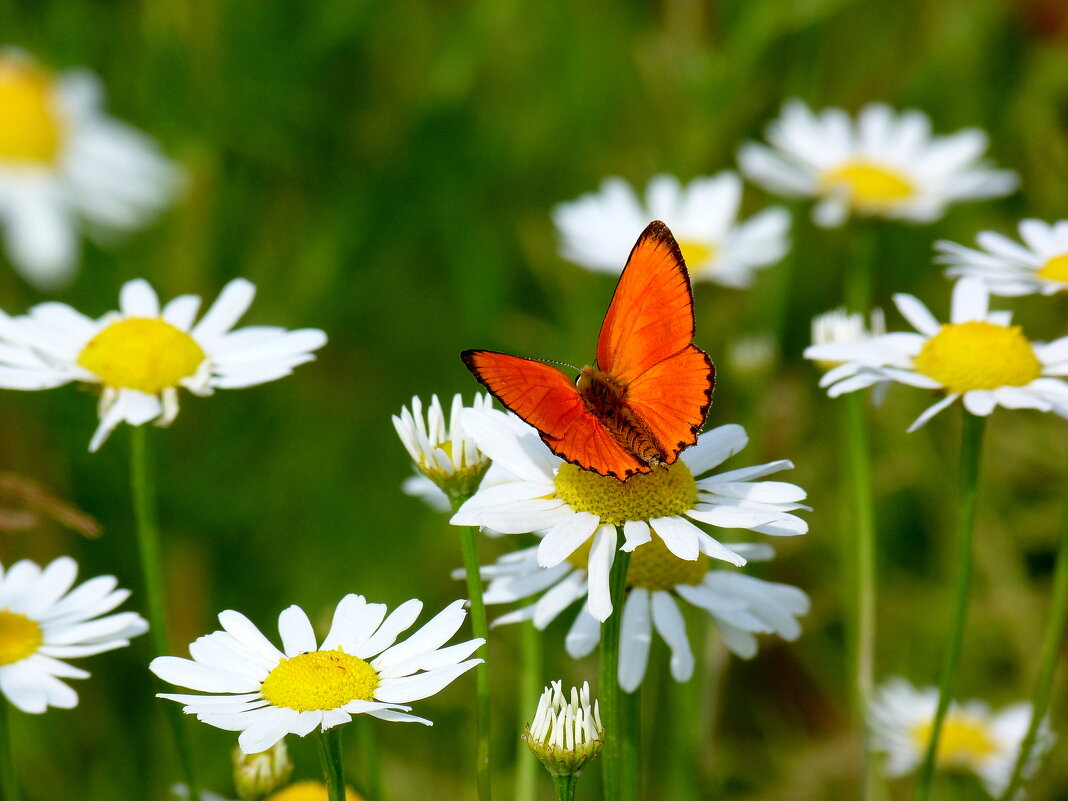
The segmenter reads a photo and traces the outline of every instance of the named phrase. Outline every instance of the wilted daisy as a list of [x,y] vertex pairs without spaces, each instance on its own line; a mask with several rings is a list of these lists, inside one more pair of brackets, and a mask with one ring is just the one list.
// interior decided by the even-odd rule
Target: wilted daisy
[[479,638],[442,648],[460,627],[466,615],[463,601],[455,601],[406,640],[394,645],[399,634],[411,627],[423,607],[419,600],[408,600],[386,617],[386,605],[367,602],[363,596],[349,594],[337,605],[329,633],[319,646],[308,616],[295,605],[279,614],[279,630],[284,650],[277,649],[244,615],[228,609],[218,616],[223,629],[199,638],[189,646],[192,659],[157,657],[149,668],[164,681],[203,692],[207,695],[162,694],[158,696],[185,704],[184,711],[217,728],[240,732],[238,745],[246,754],[265,751],[287,734],[305,735],[349,722],[354,714],[367,714],[386,721],[432,723],[409,713],[407,703],[433,695],[483,660],[466,658],[484,642]]
[[587,762],[596,757],[604,744],[605,731],[600,719],[598,702],[594,700],[592,704],[588,682],[584,682],[581,689],[572,687],[569,700],[562,690],[562,681],[553,681],[551,688],[546,687],[540,697],[533,720],[526,727],[522,739],[553,777],[577,775]]
[[970,128],[948,136],[932,136],[929,117],[914,109],[898,113],[883,103],[870,103],[861,109],[855,121],[842,109],[829,108],[815,114],[800,100],[785,103],[780,117],[768,126],[766,135],[773,148],[749,142],[740,149],[739,163],[748,177],[774,193],[818,199],[812,215],[816,223],[829,228],[841,225],[850,214],[865,217],[883,217],[927,223],[941,217],[950,203],[996,197],[1012,192],[1018,183],[1015,172],[995,169],[981,160],[988,143],[985,132]]
[[256,289],[248,280],[236,279],[227,284],[217,300],[197,322],[200,297],[180,295],[162,307],[155,292],[144,279],[127,281],[120,292],[120,310],[94,320],[66,305],[53,302],[32,307],[25,316],[11,317],[0,311],[0,388],[23,390],[49,389],[74,381],[102,384],[98,426],[89,445],[92,452],[98,449],[118,423],[170,425],[178,413],[178,390],[181,386],[198,395],[209,396],[218,388],[241,388],[271,381],[290,374],[295,366],[315,359],[312,353],[326,342],[326,335],[318,329],[287,330],[272,326],[253,326],[231,330],[252,302]]
[[898,309],[919,333],[892,333],[865,341],[810,346],[805,352],[805,358],[842,363],[825,374],[820,382],[832,397],[890,380],[925,389],[945,391],[946,395],[922,413],[908,430],[912,432],[959,398],[973,415],[988,416],[997,406],[1051,411],[1068,418],[1068,383],[1054,376],[1068,375],[1068,336],[1047,344],[1029,342],[1019,326],[1012,326],[1009,311],[988,311],[988,292],[982,283],[974,279],[962,279],[954,286],[950,324],[940,324],[923,303],[911,295],[900,294],[893,296]]
[[[711,569],[711,561],[703,554],[696,560],[683,560],[672,554],[658,538],[635,550],[628,565],[626,597],[621,623],[618,683],[629,693],[643,682],[654,629],[671,650],[670,670],[675,681],[686,682],[693,676],[694,658],[678,599],[709,613],[730,651],[743,658],[751,658],[758,652],[757,634],[776,634],[786,640],[795,640],[802,631],[795,618],[809,611],[809,599],[803,591],[790,585],[770,582],[736,572]],[[556,567],[539,567],[536,546],[501,556],[494,565],[483,567],[482,576],[491,581],[484,598],[487,605],[523,601],[539,596],[533,603],[495,619],[493,626],[529,620],[541,631],[568,608],[581,600],[582,604],[565,639],[566,651],[575,659],[591,654],[600,640],[600,624],[590,613],[587,606],[588,584],[584,547]],[[771,548],[760,544],[730,543],[729,548],[751,560],[771,558]]]
[[62,679],[86,678],[91,674],[60,660],[93,655],[126,646],[131,638],[147,631],[147,622],[135,612],[109,613],[129,597],[130,591],[118,588],[114,576],[97,576],[72,589],[78,569],[74,560],[64,555],[43,568],[27,560],[18,561],[5,570],[0,565],[0,690],[11,704],[26,713],[42,713],[49,707],[68,709],[77,706],[78,696]]
[[[935,763],[944,770],[973,773],[979,777],[990,794],[998,798],[1006,789],[1030,721],[1031,707],[1028,703],[1013,704],[994,714],[983,701],[972,700],[961,704],[951,702],[944,720]],[[869,710],[869,722],[874,750],[887,754],[886,773],[892,777],[903,776],[915,770],[923,761],[928,745],[938,701],[938,689],[931,687],[919,690],[900,677],[888,681],[875,691]],[[1052,741],[1052,736],[1046,727],[1032,756],[1033,764]]]
[[581,549],[588,549],[589,610],[600,621],[612,614],[608,579],[617,546],[617,526],[626,537],[622,549],[630,552],[653,541],[653,534],[678,558],[695,562],[702,554],[737,565],[745,564],[746,557],[710,536],[693,521],[725,528],[742,528],[773,535],[795,535],[807,532],[807,524],[791,512],[803,509],[804,491],[792,483],[754,480],[793,466],[787,459],[707,476],[703,475],[745,447],[748,438],[740,425],[725,425],[701,434],[696,445],[684,451],[675,463],[621,481],[566,463],[547,448],[536,430],[511,415],[491,410],[465,414],[465,428],[493,462],[477,493],[463,505],[451,521],[454,525],[480,525],[501,533],[545,532],[536,556],[542,568],[556,568]]
[[53,76],[20,50],[0,49],[0,223],[3,227],[6,252],[13,265],[27,280],[43,289],[59,287],[71,277],[78,259],[78,229],[84,224],[89,233],[98,237],[137,229],[170,202],[180,181],[177,169],[163,157],[155,143],[139,131],[112,118],[103,111],[103,92],[96,77],[81,69]]
[[663,220],[673,231],[693,280],[707,280],[731,287],[745,287],[751,284],[753,271],[778,262],[789,249],[788,233],[791,219],[785,209],[777,207],[767,209],[742,222],[737,221],[742,189],[742,182],[736,173],[724,171],[714,176],[695,179],[685,186],[670,175],[656,175],[647,185],[644,205],[628,183],[615,177],[605,179],[599,192],[585,195],[573,201],[559,204],[553,209],[553,219],[561,240],[561,254],[565,258],[589,269],[618,274],[637,238],[652,219]]
[[935,260],[948,266],[947,275],[952,277],[967,276],[983,281],[991,294],[1003,296],[1018,296],[1036,293],[1051,295],[1068,289],[1068,220],[1049,225],[1039,220],[1030,219],[1021,221],[1018,228],[1023,245],[996,232],[985,231],[978,234],[977,242],[982,250],[976,250],[948,241],[938,241],[935,246],[939,253]]

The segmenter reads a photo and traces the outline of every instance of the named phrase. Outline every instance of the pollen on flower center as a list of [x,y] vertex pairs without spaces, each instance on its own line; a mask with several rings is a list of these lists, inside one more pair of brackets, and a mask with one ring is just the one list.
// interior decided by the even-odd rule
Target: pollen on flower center
[[105,386],[134,389],[149,394],[156,394],[165,388],[178,386],[180,381],[195,374],[205,358],[203,350],[191,336],[163,320],[156,318],[129,318],[111,324],[93,337],[78,356],[77,363],[97,376]]
[[1064,282],[1068,282],[1068,253],[1064,253],[1050,258],[1037,272],[1038,276],[1050,281]]
[[0,161],[40,163],[54,163],[61,144],[61,127],[52,103],[52,87],[48,75],[41,70],[11,58],[0,58]]
[[938,381],[952,393],[962,393],[972,390],[989,390],[1004,386],[1024,386],[1041,376],[1042,366],[1031,345],[1018,326],[1003,326],[983,321],[973,321],[957,324],[945,324],[938,333],[928,340],[914,360],[913,367],[920,373]]
[[710,269],[713,265],[718,249],[712,244],[695,240],[681,239],[678,243],[688,270],[692,272],[700,272]]
[[828,171],[822,176],[821,183],[825,191],[845,190],[854,206],[862,211],[877,212],[890,208],[913,196],[916,192],[910,181],[899,173],[880,165],[859,160],[844,163]]
[[591,470],[584,470],[570,463],[560,466],[555,479],[556,494],[576,511],[586,511],[597,515],[604,524],[620,525],[629,520],[646,520],[657,517],[676,516],[694,507],[697,497],[696,482],[691,472],[681,459],[671,465],[655,467],[651,472],[632,476],[625,482],[612,477],[602,476]]
[[340,648],[329,651],[314,651],[283,659],[269,674],[261,686],[261,694],[271,705],[303,711],[336,709],[354,700],[372,701],[379,679],[377,672],[364,660],[346,653]]
[[0,611],[0,666],[18,662],[34,654],[43,642],[42,630],[37,622],[21,614],[4,609]]
[[[998,750],[998,746],[991,738],[983,721],[961,715],[951,713],[944,721],[935,761],[940,767],[954,769],[975,769]],[[913,741],[919,751],[925,750],[930,740],[932,724],[928,721],[915,726],[912,731]]]

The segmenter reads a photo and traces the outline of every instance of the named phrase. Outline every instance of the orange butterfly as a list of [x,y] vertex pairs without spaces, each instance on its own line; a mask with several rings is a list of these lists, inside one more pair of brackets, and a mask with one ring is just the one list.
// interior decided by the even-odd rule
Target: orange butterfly
[[692,343],[695,322],[689,277],[679,247],[665,223],[654,220],[640,236],[630,254],[602,324],[598,340],[595,366],[583,367],[574,383],[558,369],[542,362],[485,350],[466,350],[460,356],[470,371],[501,403],[539,431],[542,439],[555,454],[579,467],[623,480],[637,473],[649,473],[656,464],[674,464],[681,450],[695,443],[713,396],[715,369],[710,357]]

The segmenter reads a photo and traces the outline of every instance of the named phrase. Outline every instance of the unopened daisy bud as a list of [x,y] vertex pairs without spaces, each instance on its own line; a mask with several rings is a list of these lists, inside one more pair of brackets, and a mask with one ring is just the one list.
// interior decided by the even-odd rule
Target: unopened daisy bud
[[259,801],[287,783],[292,775],[293,765],[283,738],[266,751],[253,754],[244,754],[238,746],[232,750],[234,786],[241,801]]
[[551,688],[546,688],[541,696],[533,721],[527,726],[522,739],[553,777],[575,776],[584,766],[598,754],[604,743],[605,732],[600,720],[598,703],[594,701],[591,708],[589,684],[585,681],[581,689],[572,687],[569,702],[562,691],[562,681],[553,681]]
[[[880,308],[873,309],[870,318],[870,329],[866,324],[864,316],[861,312],[848,313],[844,308],[840,307],[831,311],[813,317],[811,328],[813,347],[822,345],[864,342],[886,334],[884,314]],[[806,358],[812,358],[817,367],[825,371],[832,369],[843,362],[812,357],[806,352]]]
[[[413,397],[411,408],[403,407],[400,414],[392,417],[395,429],[419,472],[432,481],[455,503],[460,503],[473,495],[489,465],[489,460],[477,447],[473,439],[465,433],[462,423],[465,408],[460,394],[453,397],[449,420],[446,419],[437,395],[433,395],[425,419],[420,397]],[[492,408],[492,397],[486,394],[475,397],[471,408],[478,410]]]
[[729,344],[726,355],[727,366],[733,374],[742,377],[758,377],[767,373],[775,363],[777,356],[777,343],[771,334],[764,333],[750,336],[740,337]]

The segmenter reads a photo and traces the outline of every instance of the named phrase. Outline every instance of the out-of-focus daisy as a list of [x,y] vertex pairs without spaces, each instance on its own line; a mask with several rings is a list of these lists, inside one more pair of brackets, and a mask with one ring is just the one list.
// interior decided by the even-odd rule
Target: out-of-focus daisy
[[928,222],[940,218],[950,203],[996,197],[1011,193],[1018,186],[1016,173],[993,169],[981,159],[988,143],[984,132],[969,128],[948,136],[932,136],[929,118],[920,111],[908,110],[899,113],[882,103],[871,103],[861,109],[855,121],[842,109],[829,108],[815,114],[800,100],[787,101],[779,118],[768,126],[766,135],[773,148],[753,143],[744,144],[739,154],[740,165],[748,177],[774,193],[818,199],[812,215],[816,223],[829,228],[841,225],[850,214]]
[[940,324],[923,303],[911,295],[899,294],[893,298],[900,312],[919,333],[892,333],[859,342],[809,346],[803,355],[809,359],[841,363],[826,373],[819,384],[833,397],[890,380],[925,389],[945,391],[946,395],[922,413],[908,430],[912,432],[959,398],[972,415],[988,416],[997,406],[1051,411],[1068,418],[1068,383],[1056,376],[1068,375],[1068,336],[1047,344],[1029,342],[1019,326],[1012,326],[1010,312],[988,310],[988,292],[982,283],[974,279],[962,279],[954,286],[950,324]]
[[[319,781],[311,780],[302,780],[286,786],[263,798],[262,801],[328,801],[328,791],[326,785]],[[200,791],[201,801],[230,801],[232,800],[207,791]],[[345,796],[347,801],[364,801],[363,797],[346,785]],[[188,798],[188,790],[183,786],[177,786],[171,789],[174,795],[183,800]]]
[[53,76],[19,50],[0,48],[0,223],[3,227],[6,252],[13,265],[30,282],[45,290],[60,286],[70,279],[78,259],[78,228],[83,224],[96,237],[135,230],[170,203],[180,182],[178,171],[160,152],[156,144],[143,133],[112,118],[103,111],[103,93],[97,78],[82,69]]
[[[843,307],[815,316],[811,324],[812,346],[822,345],[865,342],[886,335],[885,317],[881,309],[874,309],[870,316],[870,328],[862,312],[849,313]],[[842,363],[838,361],[816,360],[817,366],[823,370],[829,370]]]
[[53,302],[36,305],[25,316],[11,317],[0,311],[0,388],[23,390],[49,389],[77,380],[103,385],[99,410],[100,422],[90,442],[90,450],[95,452],[119,423],[170,425],[178,413],[178,388],[183,387],[200,396],[209,396],[218,388],[241,388],[271,381],[290,374],[295,366],[315,359],[312,352],[326,343],[326,335],[318,329],[288,330],[271,326],[252,326],[231,330],[252,302],[256,289],[248,280],[236,279],[228,283],[212,307],[195,323],[201,298],[182,294],[162,307],[155,292],[147,282],[139,278],[123,285],[120,295],[120,311],[108,313],[96,321],[66,305]]
[[553,219],[561,239],[561,254],[567,259],[590,269],[618,274],[637,238],[652,219],[663,220],[674,231],[692,280],[707,280],[731,287],[745,287],[751,284],[754,270],[777,263],[789,249],[788,235],[790,220],[787,210],[777,207],[769,208],[742,222],[736,222],[743,188],[737,173],[724,171],[714,176],[694,179],[684,187],[674,176],[658,175],[649,180],[644,205],[628,183],[615,177],[605,179],[599,192],[585,195],[573,201],[559,204],[553,209]]
[[[983,701],[970,700],[962,704],[951,702],[944,721],[936,757],[936,765],[944,770],[975,773],[992,796],[999,797],[1006,788],[1030,721],[1031,707],[1028,703],[1013,704],[994,714]],[[896,678],[888,681],[875,692],[869,710],[869,724],[874,749],[887,755],[886,770],[888,776],[897,777],[910,773],[922,763],[928,745],[938,701],[937,688],[916,689],[903,679]],[[1046,727],[1032,756],[1032,766],[1052,742],[1052,736]]]
[[501,533],[546,532],[537,550],[538,564],[545,569],[559,566],[580,549],[588,548],[589,609],[596,619],[604,621],[612,611],[608,580],[617,545],[617,526],[626,537],[622,549],[629,552],[653,542],[654,535],[679,559],[694,561],[702,554],[737,565],[745,564],[746,557],[710,536],[696,522],[727,528],[743,528],[773,535],[795,535],[807,532],[807,524],[791,512],[803,509],[804,490],[790,483],[754,480],[794,466],[787,459],[712,475],[704,475],[746,446],[747,436],[740,425],[725,425],[701,434],[696,445],[684,451],[676,463],[621,481],[565,463],[545,446],[537,431],[510,414],[490,410],[465,414],[465,427],[492,463],[477,493],[462,506],[452,520],[455,525],[480,525]]
[[744,377],[758,377],[766,374],[775,366],[778,356],[778,344],[776,339],[771,333],[734,337],[728,344],[726,355],[726,364],[731,374]]
[[[419,472],[426,480],[408,479],[403,487],[407,493],[421,498],[434,508],[441,508],[441,495],[462,501],[474,492],[489,464],[489,460],[465,431],[462,422],[464,407],[461,395],[457,393],[453,399],[449,417],[447,421],[437,395],[433,395],[425,417],[420,397],[413,397],[411,407],[402,407],[401,413],[392,417],[395,429]],[[471,409],[479,410],[492,408],[492,397],[489,393],[475,396]]]
[[953,277],[965,276],[983,280],[991,294],[1003,296],[1019,296],[1034,293],[1051,295],[1068,289],[1068,220],[1050,224],[1029,218],[1020,222],[1019,229],[1022,245],[996,232],[986,231],[979,233],[976,239],[981,250],[976,250],[948,241],[938,241],[935,246],[939,253],[935,261],[949,265],[947,275]]
[[[710,569],[710,560],[704,555],[693,561],[678,559],[658,538],[635,550],[628,567],[626,599],[621,624],[619,684],[628,693],[636,689],[644,679],[653,629],[671,649],[670,670],[676,681],[688,681],[693,674],[694,658],[677,598],[709,613],[729,649],[741,658],[752,658],[758,651],[757,634],[776,634],[787,640],[795,640],[802,632],[795,618],[809,610],[809,599],[803,591],[790,585],[770,582],[736,572]],[[600,624],[587,609],[588,582],[584,547],[563,562],[552,568],[539,567],[536,546],[501,556],[495,564],[483,568],[483,577],[492,581],[484,597],[486,604],[512,603],[540,596],[532,603],[496,619],[494,625],[530,620],[541,631],[575,602],[583,602],[566,638],[565,647],[571,657],[580,658],[592,652],[600,639]],[[732,543],[728,547],[752,560],[770,558],[772,549],[762,544]]]
[[149,668],[163,680],[208,694],[202,695],[162,694],[158,696],[185,704],[183,711],[214,727],[239,732],[238,746],[247,754],[265,751],[289,733],[304,736],[317,729],[325,730],[350,721],[353,714],[367,714],[386,721],[432,723],[409,713],[407,703],[433,695],[483,660],[466,658],[484,641],[479,638],[442,648],[460,627],[466,615],[463,601],[455,601],[406,640],[395,645],[396,637],[412,625],[423,607],[419,600],[408,600],[386,617],[386,605],[367,602],[363,596],[349,594],[337,605],[329,633],[319,646],[308,616],[297,605],[285,609],[278,618],[283,650],[277,649],[244,615],[228,609],[218,616],[223,629],[201,637],[189,646],[192,659],[157,657]]
[[584,682],[581,689],[572,687],[569,700],[562,690],[562,681],[553,681],[551,688],[546,687],[541,696],[532,722],[527,725],[521,738],[553,777],[577,775],[588,762],[597,756],[604,744],[605,731],[600,718],[597,700],[592,702],[588,683]]
[[72,589],[77,575],[77,564],[70,557],[59,557],[43,569],[28,560],[18,561],[5,570],[0,566],[0,692],[17,708],[28,713],[42,713],[49,707],[69,709],[77,706],[78,696],[62,679],[86,678],[91,674],[60,660],[93,655],[126,646],[131,638],[148,630],[147,622],[135,612],[109,613],[129,597],[130,591],[118,588],[114,576],[97,576]]

